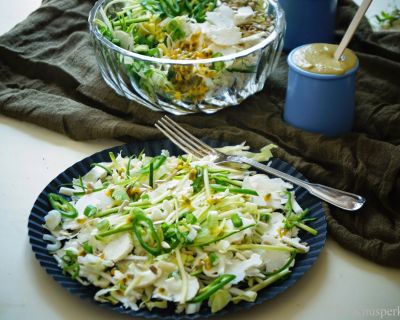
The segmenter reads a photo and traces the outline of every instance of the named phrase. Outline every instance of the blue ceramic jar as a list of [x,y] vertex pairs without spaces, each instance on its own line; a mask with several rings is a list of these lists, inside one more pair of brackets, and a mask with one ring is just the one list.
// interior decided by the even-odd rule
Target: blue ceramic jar
[[355,102],[355,79],[359,64],[358,61],[354,67],[343,74],[339,75],[314,73],[303,70],[294,63],[293,58],[294,53],[302,47],[293,50],[289,55],[287,60],[289,66],[288,83],[283,117],[286,122],[294,126],[308,131],[321,133],[330,137],[337,137],[347,132],[351,131],[353,125]]
[[337,0],[278,0],[285,12],[286,23],[287,25],[284,41],[284,50],[288,52],[293,49],[301,45],[311,43],[332,43],[334,39],[335,24],[336,16]]

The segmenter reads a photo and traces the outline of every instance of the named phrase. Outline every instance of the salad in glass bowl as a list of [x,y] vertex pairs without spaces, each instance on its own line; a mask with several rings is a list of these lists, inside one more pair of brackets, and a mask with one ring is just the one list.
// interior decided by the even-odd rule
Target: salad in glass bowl
[[[149,156],[143,153],[136,156],[125,156],[110,154],[110,162],[92,163],[92,169],[82,176],[74,178],[70,185],[61,187],[58,193],[47,194],[52,209],[44,218],[44,227],[49,231],[42,238],[50,243],[46,246],[64,272],[82,284],[95,286],[97,290],[94,297],[97,301],[118,304],[132,310],[174,307],[177,313],[196,314],[200,309],[209,307],[213,313],[223,310],[229,303],[254,302],[259,291],[289,275],[296,261],[296,256],[309,252],[309,246],[298,237],[301,229],[314,235],[318,232],[305,223],[310,220],[307,208],[301,208],[296,200],[292,185],[280,179],[249,171],[247,168],[216,165],[207,158],[195,159],[188,155],[170,156],[167,150],[163,150],[158,156]],[[223,152],[243,155],[262,161],[271,157],[271,146],[264,147],[259,153],[250,153],[244,145],[223,147]]]
[[210,114],[224,107],[238,104],[252,94],[262,89],[266,79],[274,68],[280,53],[285,26],[283,13],[276,1],[272,0],[101,0],[96,3],[89,16],[89,22],[96,55],[103,78],[116,92],[149,107],[154,110],[163,110],[178,114],[202,111]]

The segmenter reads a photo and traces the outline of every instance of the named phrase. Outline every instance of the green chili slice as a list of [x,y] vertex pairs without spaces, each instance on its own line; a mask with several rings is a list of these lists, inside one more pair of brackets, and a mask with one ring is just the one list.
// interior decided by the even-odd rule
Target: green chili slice
[[150,163],[149,170],[149,184],[152,189],[154,185],[154,163],[152,163],[154,162]]
[[204,9],[205,3],[203,2],[199,4],[193,9],[193,16],[196,20],[198,22],[204,22],[205,20],[205,7]]
[[188,11],[191,12],[193,10],[191,2],[189,0],[185,0],[185,1],[184,3]]
[[180,8],[178,2],[175,0],[165,0],[165,1],[167,5],[174,14],[175,15],[177,16],[180,15]]
[[159,1],[160,7],[163,13],[167,15],[167,16],[172,18],[176,16],[175,15],[173,11],[171,9],[166,0],[161,0]]
[[194,18],[195,18],[197,22],[203,22],[205,21],[206,11],[211,11],[215,8],[216,4],[216,0],[204,0],[199,3],[198,3],[193,7],[192,5],[191,14]]
[[195,215],[189,212],[185,214],[186,222],[189,224],[195,224],[197,221],[197,219]]
[[54,193],[49,193],[48,198],[50,203],[53,208],[54,209],[60,212],[62,217],[67,218],[73,219],[77,217],[78,213],[74,206],[66,200],[66,199],[59,195]]
[[215,184],[210,184],[210,188],[211,188],[216,191],[222,192],[228,189],[228,191],[232,193],[245,194],[257,196],[258,194],[255,190],[249,189],[239,188],[229,187],[221,185]]
[[88,205],[84,210],[84,215],[87,217],[92,217],[96,215],[98,210],[97,207],[96,207],[92,205]]
[[75,279],[79,276],[80,266],[77,261],[77,256],[73,252],[69,250],[65,250],[65,255],[61,258],[63,262],[63,268],[64,272],[66,272],[70,273],[72,279]]
[[236,213],[232,215],[231,218],[233,225],[237,228],[239,228],[243,226],[243,222],[242,220],[237,213]]
[[85,252],[91,254],[93,253],[93,247],[87,242],[89,241],[87,241],[83,243],[82,246]]
[[224,274],[219,277],[213,281],[208,285],[199,291],[199,294],[193,298],[190,302],[193,303],[198,303],[203,301],[207,299],[213,294],[217,291],[222,288],[227,284],[232,281],[236,278],[236,276],[231,274]]
[[[152,220],[145,216],[142,210],[136,208],[133,219],[132,224],[133,231],[139,242],[144,249],[148,252],[154,256],[161,254],[162,250],[161,243],[160,239],[154,227]],[[154,247],[144,240],[142,232],[143,230],[143,224],[146,228],[146,233],[152,238]]]

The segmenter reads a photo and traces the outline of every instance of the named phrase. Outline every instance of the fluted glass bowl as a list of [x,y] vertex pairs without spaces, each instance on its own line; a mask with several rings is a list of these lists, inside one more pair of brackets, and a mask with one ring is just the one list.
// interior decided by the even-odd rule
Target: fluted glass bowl
[[[285,28],[284,13],[276,0],[266,0],[266,13],[273,18],[273,27],[268,37],[264,39],[252,47],[233,54],[214,58],[191,60],[177,60],[147,56],[126,50],[114,44],[103,36],[98,30],[95,19],[104,20],[99,10],[111,0],[98,0],[89,14],[89,22],[90,32],[97,60],[102,76],[108,85],[114,89],[118,94],[143,105],[155,111],[165,111],[178,115],[198,112],[213,113],[225,107],[237,105],[250,96],[263,89],[266,80],[274,69],[281,53]],[[216,64],[224,67],[216,73],[215,68]]]

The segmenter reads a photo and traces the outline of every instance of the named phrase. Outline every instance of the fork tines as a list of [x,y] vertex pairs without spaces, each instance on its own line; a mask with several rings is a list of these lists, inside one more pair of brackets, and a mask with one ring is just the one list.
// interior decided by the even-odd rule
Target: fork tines
[[187,153],[192,155],[198,158],[202,158],[206,156],[215,154],[215,150],[197,138],[174,121],[167,116],[164,116],[159,120],[155,123],[155,127],[158,129],[168,138],[176,145],[181,149]]

